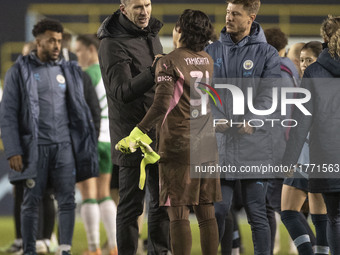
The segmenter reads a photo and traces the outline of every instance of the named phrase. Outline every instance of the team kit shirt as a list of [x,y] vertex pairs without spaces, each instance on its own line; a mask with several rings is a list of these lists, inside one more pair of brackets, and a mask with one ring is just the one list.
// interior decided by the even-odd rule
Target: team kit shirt
[[196,166],[213,165],[217,163],[217,148],[215,132],[213,126],[213,121],[208,100],[202,100],[207,96],[202,89],[209,91],[210,82],[213,72],[213,62],[210,56],[205,52],[195,52],[186,48],[178,48],[158,61],[156,71],[156,88],[154,102],[144,118],[137,126],[145,133],[156,124],[159,144],[158,152],[160,156],[159,167],[159,178],[160,188],[159,205],[164,206],[195,205],[203,203],[210,203],[221,199],[219,178],[191,178],[192,171]]
[[95,88],[100,105],[101,111],[101,117],[100,132],[99,139],[98,137],[99,142],[103,142],[110,143],[109,123],[108,114],[108,106],[105,87],[102,78],[99,64],[94,64],[92,65],[86,69],[86,73],[88,73]]
[[[154,103],[143,120],[139,125],[143,130],[150,130],[157,120],[159,139],[159,153],[161,157],[160,162],[166,162],[174,160],[179,161],[183,164],[192,164],[215,161],[217,152],[216,147],[216,141],[210,109],[209,100],[203,101],[204,94],[201,89],[202,88],[209,90],[208,86],[210,84],[213,73],[213,61],[209,55],[204,51],[196,52],[186,48],[178,48],[159,60],[157,64],[155,79],[157,85],[155,95]],[[202,110],[203,108],[207,108],[203,114]],[[206,105],[202,107],[202,103]]]
[[101,174],[113,173],[112,172],[111,147],[110,138],[109,124],[108,111],[108,104],[107,100],[105,87],[103,81],[99,64],[94,64],[89,66],[85,71],[90,77],[98,98],[101,110],[101,115],[100,128],[98,140],[98,153],[99,169]]

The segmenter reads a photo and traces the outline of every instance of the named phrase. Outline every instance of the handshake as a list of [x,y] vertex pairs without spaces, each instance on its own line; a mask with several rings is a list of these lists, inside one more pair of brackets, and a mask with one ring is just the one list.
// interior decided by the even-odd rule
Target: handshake
[[155,152],[153,150],[150,145],[152,141],[147,134],[144,134],[137,126],[131,131],[130,135],[122,139],[115,145],[115,149],[120,151],[125,154],[130,154],[135,152],[139,147],[144,155],[144,157],[140,165],[140,177],[139,188],[142,189],[144,188],[146,175],[145,170],[146,165],[156,163],[161,157]]

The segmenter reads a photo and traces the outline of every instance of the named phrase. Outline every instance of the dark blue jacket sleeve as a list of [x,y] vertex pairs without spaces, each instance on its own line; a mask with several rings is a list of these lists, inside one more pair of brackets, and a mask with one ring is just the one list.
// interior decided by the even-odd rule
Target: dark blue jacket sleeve
[[[290,128],[289,138],[283,159],[283,164],[288,165],[295,165],[298,161],[298,159],[304,144],[309,131],[312,125],[313,121],[313,106],[315,98],[315,93],[314,95],[312,87],[311,76],[307,69],[304,74],[301,85],[301,87],[306,89],[311,92],[311,98],[308,102],[304,104],[305,107],[312,115],[305,115],[294,105],[292,119],[294,119],[298,122],[298,126]],[[303,95],[299,94],[298,93],[298,97]]]
[[21,101],[20,76],[18,72],[17,65],[14,65],[7,73],[5,77],[4,86],[4,90],[1,104],[0,109],[0,119],[1,135],[3,142],[5,150],[6,157],[9,158],[16,155],[23,155],[20,139],[19,120],[21,104],[22,100]]

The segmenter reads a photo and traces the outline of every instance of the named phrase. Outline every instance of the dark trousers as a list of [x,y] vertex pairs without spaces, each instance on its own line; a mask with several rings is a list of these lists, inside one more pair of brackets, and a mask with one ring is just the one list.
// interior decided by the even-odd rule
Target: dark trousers
[[[126,255],[135,255],[138,245],[138,228],[137,219],[142,214],[145,192],[145,190],[140,190],[138,186],[140,174],[140,167],[125,167],[119,166],[119,194],[120,198],[117,210],[117,233],[118,253]],[[158,168],[157,164],[147,166],[147,183],[150,194],[150,199],[148,211],[148,255],[157,255],[167,254],[170,248],[169,235],[169,220],[166,209],[163,207],[159,207],[159,187]]]
[[39,145],[38,147],[39,159],[37,167],[37,176],[34,180],[34,185],[25,186],[24,191],[24,198],[21,209],[21,230],[23,239],[24,253],[28,253],[35,254],[35,243],[37,234],[39,209],[40,202],[45,192],[47,185],[52,185],[58,205],[59,231],[60,240],[59,241],[60,244],[71,245],[74,227],[75,215],[75,207],[76,207],[74,195],[75,195],[75,164],[71,143],[60,143],[62,144],[44,145]]
[[[240,180],[241,184],[242,199],[243,201],[249,223],[251,227],[254,246],[254,254],[259,255],[270,255],[270,229],[266,212],[266,195],[267,183],[266,181],[252,180]],[[215,208],[215,214],[218,224],[220,240],[223,236],[225,227],[225,215],[229,212],[232,202],[234,186],[236,181],[231,181],[221,180],[222,201],[214,204]]]
[[270,254],[272,255],[273,253],[275,240],[276,230],[277,228],[276,223],[275,212],[280,213],[281,211],[281,194],[283,182],[283,179],[269,179],[268,182],[267,186],[266,203],[267,215],[270,227],[271,233],[271,247]]
[[[53,232],[55,220],[55,209],[53,195],[53,191],[52,187],[47,187],[39,207],[39,219],[38,228],[37,239],[50,239]],[[22,239],[21,230],[21,207],[23,200],[24,186],[21,182],[14,185],[14,218],[16,234],[17,239]]]
[[221,240],[221,254],[224,255],[228,255],[232,254],[232,249],[236,248],[240,248],[241,250],[241,238],[240,233],[237,216],[236,214],[237,212],[232,207],[225,219],[225,229],[224,234]]
[[340,241],[339,243],[340,237],[340,192],[336,192],[334,193],[323,193],[323,197],[327,208],[328,225],[327,226],[327,238],[328,242],[331,252],[331,254],[340,254]]

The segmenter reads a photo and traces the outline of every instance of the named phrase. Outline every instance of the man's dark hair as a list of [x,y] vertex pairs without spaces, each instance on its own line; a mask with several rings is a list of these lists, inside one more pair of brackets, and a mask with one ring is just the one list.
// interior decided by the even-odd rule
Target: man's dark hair
[[179,27],[181,30],[181,35],[180,42],[184,43],[186,47],[194,51],[202,51],[207,44],[212,38],[214,33],[213,27],[208,16],[204,13],[198,10],[186,9],[181,15],[178,20],[175,26],[176,31]]
[[244,11],[245,9],[248,13],[249,14],[253,14],[257,15],[257,14],[259,11],[261,3],[260,0],[227,0],[226,3],[229,4],[229,3],[234,4],[238,4],[243,5]]
[[34,27],[32,31],[33,36],[36,37],[41,34],[44,34],[45,32],[45,31],[49,30],[54,32],[63,33],[63,27],[59,21],[51,19],[44,19],[40,21],[34,26]]
[[318,58],[317,57],[319,56],[323,49],[322,47],[322,43],[318,41],[312,41],[307,43],[302,47],[301,51],[310,49],[313,53],[314,57]]
[[286,35],[282,32],[280,28],[267,28],[269,29],[265,29],[264,31],[268,44],[272,45],[278,51],[279,51],[285,48],[288,43],[288,40]]
[[79,35],[76,40],[81,42],[83,44],[88,47],[92,45],[93,45],[98,51],[100,42],[96,35],[92,34],[82,34],[84,35]]

